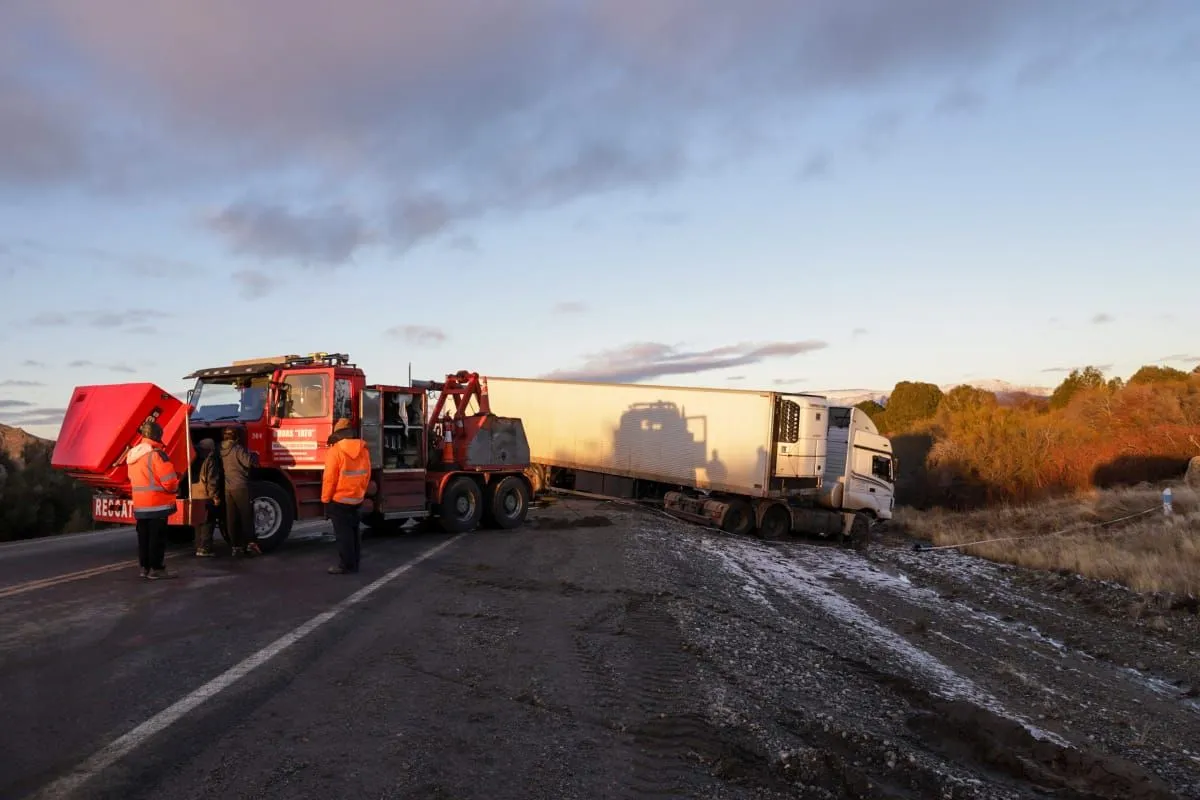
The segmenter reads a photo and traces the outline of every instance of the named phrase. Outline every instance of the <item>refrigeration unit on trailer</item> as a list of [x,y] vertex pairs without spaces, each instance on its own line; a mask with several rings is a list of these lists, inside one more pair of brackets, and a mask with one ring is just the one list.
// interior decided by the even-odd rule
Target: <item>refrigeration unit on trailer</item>
[[831,405],[824,396],[798,393],[493,377],[486,378],[486,391],[492,401],[523,420],[530,447],[530,479],[538,491],[552,484],[618,497],[660,497],[669,512],[738,533],[756,532],[772,539],[792,531],[825,535],[863,535],[874,521],[890,519],[894,502],[892,445],[862,410]]

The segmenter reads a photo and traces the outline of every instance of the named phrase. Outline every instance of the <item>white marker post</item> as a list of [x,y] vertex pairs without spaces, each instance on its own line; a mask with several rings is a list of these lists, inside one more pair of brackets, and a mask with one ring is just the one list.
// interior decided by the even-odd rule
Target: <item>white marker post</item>
[[1167,487],[1162,491],[1163,512],[1166,517],[1170,518],[1173,513],[1173,499],[1171,487]]

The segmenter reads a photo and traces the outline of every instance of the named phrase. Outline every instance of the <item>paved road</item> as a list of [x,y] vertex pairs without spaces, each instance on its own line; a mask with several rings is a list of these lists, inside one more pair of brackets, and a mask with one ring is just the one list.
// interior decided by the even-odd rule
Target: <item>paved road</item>
[[412,535],[369,541],[359,576],[330,576],[324,571],[335,559],[334,545],[321,540],[328,524],[300,524],[289,541],[275,554],[252,560],[195,559],[188,548],[171,548],[168,564],[181,575],[175,580],[148,583],[141,578],[136,563],[136,535],[131,528],[0,546],[0,707],[5,711],[0,733],[0,797],[20,797],[90,757],[94,752],[297,627],[332,608],[391,569],[450,538],[444,535]]
[[[487,798],[927,798],[1163,798],[1197,796],[1200,785],[1200,708],[1101,659],[1076,654],[1051,637],[1033,637],[1026,620],[1095,630],[1152,653],[1148,633],[1092,617],[1011,584],[1006,574],[974,570],[961,591],[987,587],[964,606],[915,584],[931,579],[914,566],[833,548],[739,541],[629,508],[570,500],[534,513],[526,530],[462,535],[408,534],[366,541],[361,575],[327,576],[335,546],[310,537],[255,561],[174,559],[181,579],[147,584],[132,566],[67,582],[26,583],[128,559],[134,546],[130,531],[0,549],[0,798]],[[1017,598],[1001,617],[981,612],[998,598]]]

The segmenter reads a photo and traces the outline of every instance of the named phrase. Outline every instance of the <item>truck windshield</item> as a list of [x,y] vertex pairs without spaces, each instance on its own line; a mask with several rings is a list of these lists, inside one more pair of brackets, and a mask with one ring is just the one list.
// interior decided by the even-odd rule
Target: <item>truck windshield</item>
[[197,408],[191,419],[196,422],[233,421],[248,422],[260,420],[264,413],[268,384],[268,377],[264,376],[260,378],[241,379],[236,382],[220,382],[209,380],[198,380],[191,403]]

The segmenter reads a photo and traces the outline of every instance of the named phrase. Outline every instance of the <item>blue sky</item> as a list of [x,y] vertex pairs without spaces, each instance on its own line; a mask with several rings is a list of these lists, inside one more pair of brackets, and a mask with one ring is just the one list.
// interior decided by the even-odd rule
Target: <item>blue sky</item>
[[897,380],[992,380],[1053,387],[1070,367],[1096,363],[1123,377],[1149,362],[1190,369],[1200,361],[1200,151],[1200,3],[862,2],[755,0],[711,11],[684,0],[524,0],[465,13],[452,4],[296,1],[282,23],[277,2],[144,3],[13,0],[0,11],[0,285],[6,322],[0,335],[0,421],[52,437],[73,385],[144,379],[178,391],[190,369],[258,355],[319,350],[348,352],[379,382],[467,369],[500,375],[589,377],[715,386],[889,389]]

